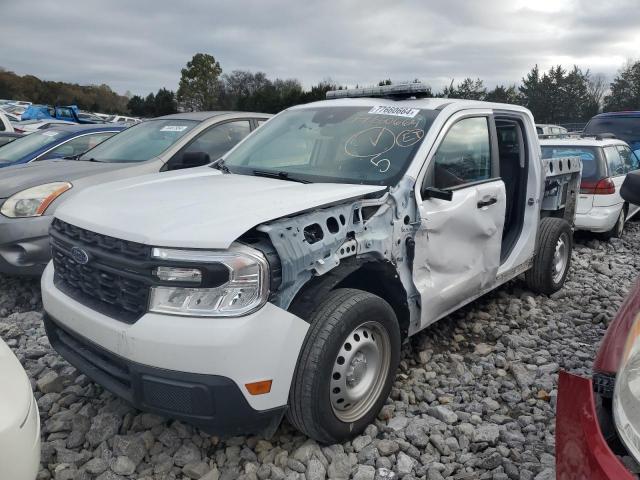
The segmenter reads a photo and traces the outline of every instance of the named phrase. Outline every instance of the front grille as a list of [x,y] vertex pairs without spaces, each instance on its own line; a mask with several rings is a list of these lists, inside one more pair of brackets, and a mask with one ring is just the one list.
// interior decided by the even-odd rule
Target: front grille
[[[118,320],[131,323],[139,319],[147,310],[150,288],[152,281],[151,247],[137,243],[119,239],[89,231],[69,224],[58,219],[54,219],[50,232],[55,286],[79,302],[99,312]],[[87,255],[86,262],[80,263],[72,254],[73,247],[80,247]]]

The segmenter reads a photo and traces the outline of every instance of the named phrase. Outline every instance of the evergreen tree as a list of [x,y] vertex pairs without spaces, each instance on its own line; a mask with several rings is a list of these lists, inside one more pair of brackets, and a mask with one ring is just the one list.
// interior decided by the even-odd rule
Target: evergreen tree
[[159,116],[177,113],[177,105],[174,92],[161,87],[158,91],[155,96],[154,103],[154,112],[155,116]]
[[517,89],[515,85],[511,85],[507,87],[501,85],[497,85],[494,89],[490,91],[486,94],[485,99],[487,101],[499,103],[515,104],[517,105],[522,104],[522,98]]
[[132,96],[127,104],[127,107],[131,114],[135,116],[145,116],[145,102],[143,98],[138,95]]
[[177,99],[181,106],[186,110],[191,111],[214,110],[219,107],[220,83],[219,78],[222,72],[222,68],[215,58],[209,54],[197,53],[193,57],[181,71],[181,76],[177,93]]
[[454,81],[452,80],[449,86],[443,89],[442,96],[446,98],[450,98],[474,100],[484,100],[487,93],[482,80],[478,78],[474,80],[468,77],[456,86],[454,87]]

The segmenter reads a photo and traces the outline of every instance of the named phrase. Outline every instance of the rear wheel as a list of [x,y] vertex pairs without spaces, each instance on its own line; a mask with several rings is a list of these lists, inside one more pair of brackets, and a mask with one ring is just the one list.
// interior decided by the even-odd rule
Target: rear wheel
[[573,243],[571,227],[567,221],[561,218],[547,217],[540,220],[537,244],[537,253],[532,267],[526,274],[526,281],[530,289],[538,293],[550,294],[559,290],[563,285],[569,270]]
[[623,234],[626,220],[626,211],[624,207],[621,210],[616,223],[611,230],[602,234],[602,237],[606,240],[613,238],[621,238]]
[[310,317],[311,325],[303,346],[293,379],[289,402],[288,419],[294,426],[307,435],[322,443],[336,443],[355,436],[365,429],[375,418],[388,396],[395,376],[400,354],[400,330],[394,311],[386,301],[370,293],[354,289],[338,289],[329,293],[320,303]]

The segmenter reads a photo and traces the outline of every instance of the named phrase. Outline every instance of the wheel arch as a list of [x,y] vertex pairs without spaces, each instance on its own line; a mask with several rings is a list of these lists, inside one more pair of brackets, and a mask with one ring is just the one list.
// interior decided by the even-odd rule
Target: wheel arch
[[365,261],[357,259],[348,259],[325,275],[314,277],[301,288],[292,301],[288,310],[303,319],[307,320],[310,314],[321,299],[331,291],[340,288],[351,288],[365,291],[380,297],[389,303],[393,309],[399,324],[401,334],[403,339],[407,337],[410,323],[410,314],[407,293],[393,265],[387,261]]

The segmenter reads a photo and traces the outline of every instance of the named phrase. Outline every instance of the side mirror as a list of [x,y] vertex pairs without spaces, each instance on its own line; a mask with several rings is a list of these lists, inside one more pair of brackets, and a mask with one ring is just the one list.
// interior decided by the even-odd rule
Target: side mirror
[[640,206],[640,171],[628,173],[623,184],[620,191],[620,194],[623,199],[628,202]]
[[207,165],[211,162],[209,154],[202,152],[186,152],[186,153],[172,157],[167,163],[167,170],[174,170],[190,168]]
[[423,199],[434,198],[447,201],[452,201],[453,196],[453,192],[449,190],[445,190],[433,187],[426,187],[422,192]]

